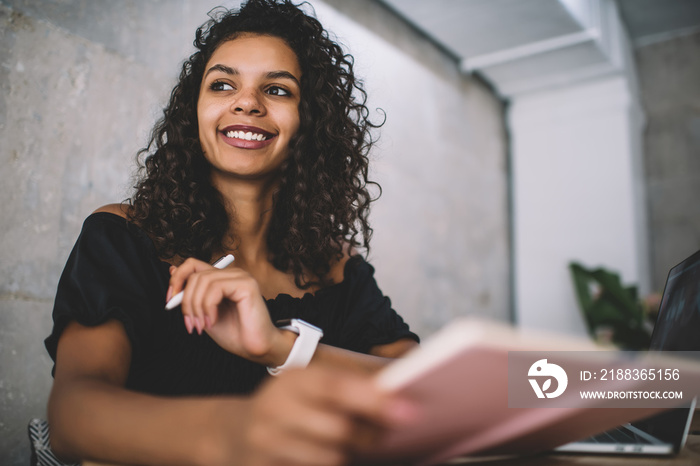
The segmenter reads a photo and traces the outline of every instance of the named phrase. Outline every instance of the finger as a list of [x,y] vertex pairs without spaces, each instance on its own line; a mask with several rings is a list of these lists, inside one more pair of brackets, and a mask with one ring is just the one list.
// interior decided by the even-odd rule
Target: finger
[[[316,397],[320,402],[339,410],[358,416],[370,419],[381,417],[381,405],[384,400],[383,394],[374,387],[368,375],[337,370],[330,367],[319,367],[317,378],[313,387],[314,392],[305,393],[311,397]],[[294,374],[295,377],[309,374]]]
[[384,428],[376,424],[364,421],[363,419],[356,419],[354,426],[353,433],[350,439],[348,446],[352,451],[357,452],[367,451],[373,446],[377,444],[381,438]]
[[[329,442],[322,437],[307,434],[303,428],[319,420],[315,417],[306,417],[312,413],[307,407],[301,416],[288,411],[269,409],[268,403],[264,402],[255,416],[255,421],[248,430],[247,437],[250,443],[258,453],[264,453],[269,464],[329,465],[340,464],[345,464],[348,456],[348,449],[336,442]],[[298,407],[298,399],[292,397],[285,400],[284,404],[288,407]],[[276,399],[285,398],[286,394],[275,394]],[[274,438],[274,442],[270,442],[270,438]]]
[[352,437],[356,429],[356,422],[354,417],[349,416],[344,413],[324,405],[304,404],[289,403],[285,418],[280,420],[281,426],[285,430],[308,440],[337,448],[347,448],[352,445]]
[[[188,296],[187,312],[192,317],[194,325],[200,335],[205,328],[210,328],[218,319],[219,307],[225,299],[235,302],[237,290],[243,287],[250,287],[249,281],[254,279],[240,269],[219,270],[212,267],[203,271],[192,274],[185,288],[190,288]],[[265,307],[266,316],[269,321],[269,316]]]
[[218,274],[211,278],[211,297],[207,301],[207,308],[218,305],[224,298],[235,303],[240,310],[245,314],[252,324],[257,325],[263,323],[270,322],[269,313],[264,304],[257,281],[247,273],[235,270],[230,272]]
[[[344,407],[321,396],[322,392],[312,387],[324,387],[316,383],[325,378],[327,374],[314,374],[312,370],[311,377],[306,378],[307,385],[300,384],[300,380],[293,376],[286,380],[282,377],[278,378],[281,383],[273,387],[269,397],[261,407],[260,417],[273,420],[276,427],[279,431],[279,437],[290,437],[303,444],[304,442],[335,455],[335,457],[327,457],[326,464],[336,460],[345,462],[351,452],[361,451],[376,442],[382,429],[371,421],[365,421],[350,413]],[[280,410],[279,403],[283,401],[284,409]],[[364,393],[360,392],[353,395],[362,397]],[[333,379],[338,374],[332,374]],[[329,375],[335,371],[329,371]]]
[[201,273],[197,283],[197,289],[193,296],[194,311],[204,324],[209,323],[209,329],[218,319],[219,307],[223,302],[226,299],[237,304],[235,298],[235,293],[238,288],[246,285],[246,281],[240,278],[245,276],[240,269],[233,269],[229,271],[212,270]]
[[185,324],[190,334],[193,329],[201,334],[201,332],[197,323],[196,302],[196,294],[200,287],[199,283],[202,277],[200,273],[193,273],[188,278],[183,290],[183,297],[181,305],[181,311],[185,320]]
[[217,272],[213,269],[201,272],[197,272],[192,275],[185,288],[189,299],[188,304],[189,308],[188,310],[193,320],[193,323],[199,334],[201,335],[206,323],[204,319],[205,313],[203,307],[208,295],[212,293],[212,288],[211,283]]
[[299,435],[314,441],[323,443],[333,448],[339,448],[345,451],[362,451],[377,443],[385,426],[379,423],[355,415],[349,414],[344,410],[335,410],[334,408],[322,405],[321,407],[308,407],[302,412],[298,412],[294,409],[289,410],[290,418],[298,420],[303,419],[302,425],[288,423],[288,428],[295,428]]
[[212,266],[205,262],[192,258],[188,258],[178,267],[171,271],[171,275],[169,284],[173,289],[173,294],[176,294],[184,288],[184,284],[193,273],[199,272],[213,268]]
[[[396,397],[379,389],[375,384],[372,376],[364,373],[345,371],[325,366],[313,366],[306,369],[316,369],[320,372],[319,379],[314,385],[314,389],[319,391],[309,395],[318,397],[319,401],[327,404],[350,415],[357,417],[378,425],[388,427],[414,422],[420,416],[420,412],[416,405],[410,400]],[[301,372],[300,377],[308,374]]]
[[209,330],[218,321],[219,315],[219,307],[225,299],[224,288],[231,279],[226,276],[221,276],[224,274],[218,274],[209,279],[207,288],[201,298],[201,306],[205,327]]

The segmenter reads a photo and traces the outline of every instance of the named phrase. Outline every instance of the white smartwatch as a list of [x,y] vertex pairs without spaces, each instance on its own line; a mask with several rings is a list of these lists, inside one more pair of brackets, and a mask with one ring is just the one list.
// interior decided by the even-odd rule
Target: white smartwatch
[[300,319],[290,319],[276,322],[276,326],[284,330],[292,331],[298,335],[286,361],[281,366],[273,367],[267,367],[267,371],[272,375],[278,375],[284,371],[293,368],[303,368],[307,366],[313,357],[319,341],[323,335],[323,330]]

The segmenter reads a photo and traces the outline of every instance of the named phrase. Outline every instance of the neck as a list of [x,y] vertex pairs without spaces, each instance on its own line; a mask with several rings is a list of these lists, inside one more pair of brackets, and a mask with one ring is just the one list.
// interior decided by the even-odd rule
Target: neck
[[268,260],[268,250],[266,240],[273,207],[273,197],[278,187],[278,179],[251,180],[245,179],[232,179],[212,174],[212,182],[223,196],[230,220],[228,231],[236,240],[235,244],[225,243],[222,252],[232,252],[236,258],[236,263],[240,265],[260,263]]

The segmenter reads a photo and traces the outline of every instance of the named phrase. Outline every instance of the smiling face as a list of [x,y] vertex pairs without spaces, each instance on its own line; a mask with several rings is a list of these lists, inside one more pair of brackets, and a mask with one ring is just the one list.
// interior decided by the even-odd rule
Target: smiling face
[[213,54],[206,65],[198,99],[197,110],[200,143],[205,156],[213,167],[213,176],[230,175],[247,178],[268,177],[275,174],[286,158],[290,141],[299,128],[299,113],[301,69],[296,55],[284,40],[276,37],[252,34],[243,34],[235,39],[222,43]]

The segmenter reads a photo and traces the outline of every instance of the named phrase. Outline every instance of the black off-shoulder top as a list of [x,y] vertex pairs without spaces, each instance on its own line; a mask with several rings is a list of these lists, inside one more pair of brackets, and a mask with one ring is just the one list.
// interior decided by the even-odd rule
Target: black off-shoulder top
[[[58,341],[67,324],[74,320],[86,326],[94,326],[115,318],[122,323],[132,346],[132,360],[126,388],[162,395],[248,394],[268,375],[264,367],[225,351],[206,335],[187,334],[179,308],[168,312],[164,308],[169,276],[169,264],[159,259],[154,244],[144,231],[117,215],[104,212],[92,214],[85,220],[82,231],[70,255],[59,282],[53,312],[54,328],[44,344],[55,362]],[[403,338],[419,339],[392,308],[390,300],[382,294],[375,281],[373,267],[359,256],[353,256],[345,263],[344,281],[299,298],[284,294],[265,301],[272,320],[300,318],[323,329],[325,335],[320,342],[365,354],[374,346],[393,342]]]

